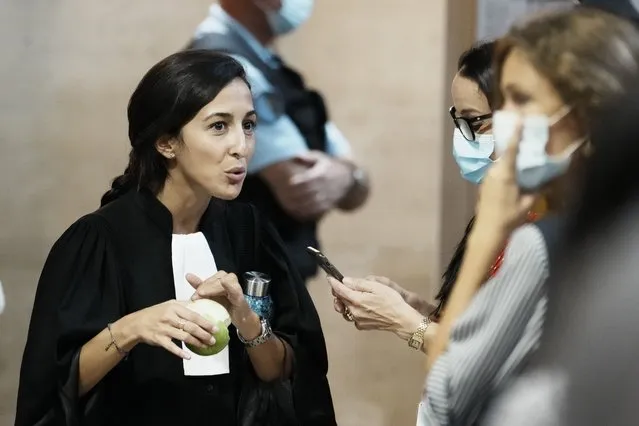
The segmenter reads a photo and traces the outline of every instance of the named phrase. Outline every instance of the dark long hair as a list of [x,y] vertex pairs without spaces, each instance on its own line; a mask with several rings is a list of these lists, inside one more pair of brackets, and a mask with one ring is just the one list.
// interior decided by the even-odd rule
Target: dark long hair
[[476,83],[481,91],[485,96],[492,109],[493,96],[495,83],[495,77],[493,69],[495,42],[490,41],[488,42],[481,42],[474,45],[460,56],[458,63],[458,71],[460,75],[471,80]]
[[[486,97],[491,108],[494,89],[493,55],[495,43],[491,42],[482,42],[475,45],[461,55],[458,62],[458,71],[460,75],[473,81],[478,85],[480,90]],[[450,261],[442,277],[442,285],[436,297],[438,304],[430,316],[437,320],[441,315],[452,291],[453,286],[458,276],[466,248],[468,236],[473,227],[475,218],[473,217],[468,224],[461,240],[458,244]]]
[[188,50],[172,54],[155,65],[144,76],[133,93],[128,105],[129,138],[132,147],[129,156],[129,161],[124,173],[113,180],[111,187],[101,198],[101,206],[108,204],[132,189],[146,188],[155,193],[161,190],[168,176],[167,161],[156,149],[156,143],[163,138],[178,138],[182,129],[203,107],[209,103],[229,84],[237,78],[241,79],[248,85],[244,69],[241,64],[228,55],[204,50]]

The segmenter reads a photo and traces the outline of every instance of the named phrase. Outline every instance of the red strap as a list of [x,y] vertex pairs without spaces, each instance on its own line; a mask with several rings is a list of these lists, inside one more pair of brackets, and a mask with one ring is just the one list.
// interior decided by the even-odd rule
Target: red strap
[[[488,279],[491,279],[497,272],[501,266],[503,262],[505,251],[505,247],[497,257],[495,261],[491,267],[488,274]],[[539,218],[538,214],[533,212],[529,212],[527,216],[527,223],[535,222]],[[507,241],[506,244],[507,247]]]

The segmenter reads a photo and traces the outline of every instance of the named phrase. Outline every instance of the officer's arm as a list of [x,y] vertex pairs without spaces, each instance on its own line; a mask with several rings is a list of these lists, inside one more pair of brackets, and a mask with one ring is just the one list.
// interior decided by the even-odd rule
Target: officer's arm
[[351,146],[348,140],[333,122],[328,122],[325,127],[327,139],[327,153],[336,158],[336,160],[346,163],[351,169],[352,173],[352,183],[350,188],[336,206],[343,211],[352,211],[357,209],[363,205],[367,200],[370,192],[370,183],[368,173],[354,161]]

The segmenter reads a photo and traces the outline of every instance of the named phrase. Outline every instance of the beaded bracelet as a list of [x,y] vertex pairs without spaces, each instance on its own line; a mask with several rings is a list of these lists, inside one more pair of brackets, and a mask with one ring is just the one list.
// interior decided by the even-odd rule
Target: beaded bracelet
[[120,347],[116,342],[113,335],[111,327],[112,327],[112,323],[108,323],[107,326],[111,339],[111,342],[105,347],[105,351],[108,351],[112,346],[115,347],[118,352],[122,357],[126,359],[127,358],[129,353],[121,348]]

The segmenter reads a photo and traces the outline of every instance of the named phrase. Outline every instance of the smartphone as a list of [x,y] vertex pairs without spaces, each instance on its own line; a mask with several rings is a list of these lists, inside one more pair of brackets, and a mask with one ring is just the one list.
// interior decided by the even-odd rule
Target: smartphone
[[309,246],[307,250],[315,259],[319,266],[330,276],[341,282],[343,281],[344,276],[340,272],[327,258],[322,252],[317,249],[313,247]]

